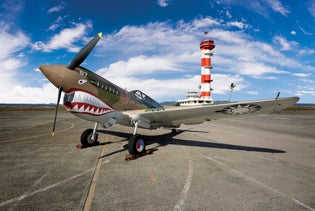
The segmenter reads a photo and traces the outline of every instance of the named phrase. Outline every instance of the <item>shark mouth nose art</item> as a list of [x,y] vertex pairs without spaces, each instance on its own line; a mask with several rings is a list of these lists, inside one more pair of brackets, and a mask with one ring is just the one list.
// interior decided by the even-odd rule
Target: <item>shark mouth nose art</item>
[[89,93],[83,91],[77,90],[76,91],[72,91],[64,94],[64,105],[69,112],[76,113],[86,114],[94,116],[100,116],[110,112],[114,110],[101,100],[95,96]]

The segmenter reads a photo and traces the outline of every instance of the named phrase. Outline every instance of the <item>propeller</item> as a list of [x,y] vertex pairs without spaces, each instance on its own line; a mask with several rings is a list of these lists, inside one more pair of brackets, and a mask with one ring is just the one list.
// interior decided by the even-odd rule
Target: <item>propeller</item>
[[102,33],[98,33],[85,47],[81,49],[79,53],[76,55],[68,66],[69,69],[74,70],[74,68],[80,66],[80,65],[86,58],[95,46],[102,36]]
[[62,87],[59,87],[58,90],[58,95],[56,107],[54,119],[54,121],[52,133],[52,137],[54,137],[54,135],[56,124],[57,116],[59,105],[61,95],[62,91]]
[[[91,41],[83,47],[77,55],[76,55],[68,66],[68,69],[74,70],[77,67],[86,59],[89,54],[93,49],[102,36],[102,33],[98,33]],[[61,96],[61,94],[63,90],[62,86],[58,86],[58,95],[55,113],[54,120],[53,128],[52,133],[52,137],[53,137],[55,132],[56,124],[57,117],[59,104]]]

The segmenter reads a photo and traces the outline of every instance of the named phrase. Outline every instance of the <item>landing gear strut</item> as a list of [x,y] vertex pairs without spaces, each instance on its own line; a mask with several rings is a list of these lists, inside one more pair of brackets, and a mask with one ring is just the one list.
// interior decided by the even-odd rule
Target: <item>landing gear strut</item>
[[98,124],[99,123],[95,123],[94,128],[95,129],[88,129],[84,131],[81,135],[81,144],[86,147],[93,146],[97,145],[98,143],[98,134],[96,130],[97,130]]
[[145,150],[146,145],[144,140],[143,139],[140,135],[137,135],[138,123],[137,121],[134,121],[135,129],[134,127],[134,132],[130,139],[129,140],[128,146],[128,150],[131,155],[135,155],[143,153]]

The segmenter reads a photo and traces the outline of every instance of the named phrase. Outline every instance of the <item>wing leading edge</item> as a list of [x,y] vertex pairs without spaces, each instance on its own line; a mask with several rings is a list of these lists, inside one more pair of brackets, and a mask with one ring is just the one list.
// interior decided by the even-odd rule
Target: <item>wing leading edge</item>
[[203,106],[185,107],[175,106],[166,107],[162,109],[136,110],[128,112],[124,112],[134,121],[139,121],[139,126],[145,128],[149,129],[153,129],[161,127],[178,127],[182,124],[196,124],[201,123],[207,120],[214,120],[223,118],[234,117],[240,115],[246,114],[261,113],[269,113],[275,111],[279,111],[292,105],[296,103],[299,99],[298,97],[291,97],[287,98],[271,99],[252,101],[244,101],[232,103],[222,104]]

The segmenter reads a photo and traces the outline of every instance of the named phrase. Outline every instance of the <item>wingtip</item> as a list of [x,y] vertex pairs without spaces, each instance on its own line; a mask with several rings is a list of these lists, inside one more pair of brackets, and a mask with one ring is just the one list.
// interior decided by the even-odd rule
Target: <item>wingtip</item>
[[99,38],[103,37],[102,36],[102,32],[98,33]]

